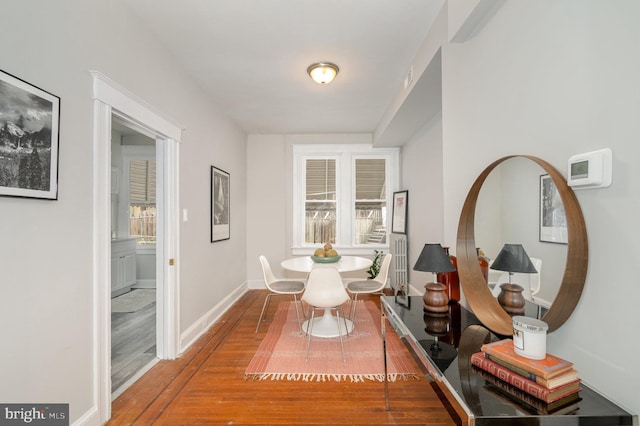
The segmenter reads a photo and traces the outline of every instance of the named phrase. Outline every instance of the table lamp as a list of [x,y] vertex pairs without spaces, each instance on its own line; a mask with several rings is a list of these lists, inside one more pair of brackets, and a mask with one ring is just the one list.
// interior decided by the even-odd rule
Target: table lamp
[[537,271],[526,252],[521,244],[505,244],[490,267],[492,269],[508,272],[509,276],[509,283],[501,284],[501,292],[498,298],[500,304],[506,312],[512,315],[520,315],[524,314],[525,308],[525,300],[522,294],[524,289],[520,285],[512,283],[512,277],[514,273],[536,273]]
[[446,315],[448,312],[448,304],[449,300],[446,292],[447,288],[444,284],[437,282],[437,273],[442,272],[453,272],[455,268],[448,255],[440,244],[425,244],[421,253],[413,269],[418,271],[429,272],[433,272],[433,282],[426,284],[423,299],[423,309],[432,314],[437,314]]

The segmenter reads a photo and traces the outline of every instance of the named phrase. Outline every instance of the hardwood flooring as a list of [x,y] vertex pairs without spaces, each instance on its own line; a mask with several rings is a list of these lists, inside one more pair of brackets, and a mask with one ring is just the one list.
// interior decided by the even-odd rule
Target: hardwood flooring
[[[427,378],[389,383],[391,411],[385,411],[383,383],[374,382],[357,383],[341,382],[252,381],[244,379],[244,371],[265,334],[278,303],[283,297],[273,297],[265,323],[256,334],[255,329],[266,291],[252,290],[247,293],[215,324],[177,360],[161,361],[113,402],[111,425],[178,425],[255,424],[400,424],[451,425],[456,424],[446,407],[439,400],[436,387]],[[378,296],[371,296],[368,300],[378,300]]]
[[116,391],[125,383],[156,358],[156,304],[152,303],[137,311],[128,313],[112,312],[111,317],[111,340],[112,346],[111,350],[112,392]]

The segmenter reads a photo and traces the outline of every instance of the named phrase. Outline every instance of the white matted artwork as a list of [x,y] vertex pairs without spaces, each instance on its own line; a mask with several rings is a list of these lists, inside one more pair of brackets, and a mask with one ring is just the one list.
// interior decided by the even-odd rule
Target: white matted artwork
[[559,193],[553,181],[549,175],[545,174],[540,176],[540,198],[539,207],[540,205],[539,227],[540,231],[539,238],[541,242],[546,242],[568,244],[568,237],[566,216],[563,204]]
[[406,234],[407,230],[407,217],[408,189],[407,190],[394,192],[393,197],[392,229],[392,233],[402,234]]

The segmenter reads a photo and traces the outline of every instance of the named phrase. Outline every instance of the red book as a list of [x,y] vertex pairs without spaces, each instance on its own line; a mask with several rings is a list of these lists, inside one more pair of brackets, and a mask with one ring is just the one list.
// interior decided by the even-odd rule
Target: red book
[[489,373],[474,366],[473,371],[485,379],[486,383],[484,389],[508,401],[513,403],[535,415],[561,414],[565,414],[573,412],[579,409],[580,392],[576,392],[568,395],[551,403],[547,403],[534,397],[531,395],[501,380]]
[[564,397],[580,390],[580,378],[565,385],[560,386],[554,389],[549,389],[506,368],[486,358],[482,352],[478,352],[471,355],[471,363],[477,367],[491,374],[501,380],[547,403],[551,403]]
[[504,339],[499,341],[482,345],[481,351],[506,362],[544,379],[549,379],[565,372],[573,367],[573,363],[553,355],[547,353],[545,358],[540,360],[536,360],[524,357],[515,353],[512,339]]

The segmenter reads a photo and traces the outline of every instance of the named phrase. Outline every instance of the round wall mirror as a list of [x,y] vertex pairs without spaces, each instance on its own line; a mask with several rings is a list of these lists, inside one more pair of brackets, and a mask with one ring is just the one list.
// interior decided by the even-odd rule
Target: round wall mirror
[[[523,155],[516,155],[500,158],[487,167],[474,182],[464,203],[459,223],[456,254],[460,282],[469,306],[486,327],[498,334],[505,335],[512,335],[512,319],[497,301],[481,271],[476,248],[483,242],[476,242],[476,225],[485,226],[476,223],[477,217],[476,210],[481,189],[494,169],[510,159],[532,161],[541,168],[545,179],[550,179],[555,186],[564,208],[566,223],[566,245],[562,244],[563,254],[566,247],[566,261],[561,279],[556,278],[560,283],[554,291],[555,298],[549,309],[541,319],[549,325],[549,332],[554,331],[566,321],[573,311],[581,295],[586,276],[588,260],[588,248],[586,228],[580,207],[573,191],[567,186],[565,178],[550,164],[536,157]],[[520,227],[538,232],[538,214],[534,214],[536,219],[524,220],[531,223],[519,223]],[[544,242],[550,246],[559,246],[552,243]],[[508,244],[518,241],[503,241]],[[511,182],[511,178],[505,180]]]
[[[566,216],[563,203],[549,175],[536,163],[526,158],[514,157],[499,164],[489,173],[480,190],[476,205],[474,224],[475,243],[490,263],[494,262],[507,242],[521,244],[537,272],[533,273],[515,273],[511,276],[500,264],[497,269],[489,268],[487,278],[494,297],[498,297],[501,292],[503,283],[515,283],[522,287],[524,299],[530,300],[548,309],[555,298],[561,283],[566,264],[567,244]],[[537,315],[536,310],[530,310],[528,314]]]

